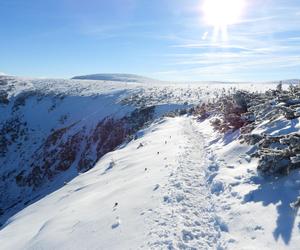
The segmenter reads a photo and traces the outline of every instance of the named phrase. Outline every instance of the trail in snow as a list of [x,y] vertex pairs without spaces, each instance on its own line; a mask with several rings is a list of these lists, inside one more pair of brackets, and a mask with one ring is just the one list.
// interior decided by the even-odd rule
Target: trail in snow
[[151,240],[148,244],[151,249],[223,249],[224,245],[221,239],[221,231],[226,230],[226,226],[221,224],[216,214],[213,194],[216,190],[210,186],[210,179],[215,175],[213,165],[209,168],[209,162],[205,151],[204,138],[190,119],[182,119],[181,127],[182,141],[174,142],[180,144],[181,150],[176,157],[176,165],[174,169],[170,174],[168,184],[163,187],[163,204],[155,212],[154,221],[154,225],[150,233]]
[[287,210],[282,210],[299,194],[299,171],[291,175],[271,183],[259,178],[255,170],[258,162],[249,158],[250,147],[232,139],[238,137],[238,132],[224,136],[212,131],[209,120],[198,123],[190,117],[162,118],[138,133],[136,139],[103,157],[93,169],[77,177],[62,188],[29,206],[14,216],[9,221],[0,231],[0,249],[42,249],[47,250],[58,249],[108,249],[112,250],[127,249],[160,249],[217,250],[228,249],[232,250],[251,249],[299,249],[300,236],[299,232],[300,216]]

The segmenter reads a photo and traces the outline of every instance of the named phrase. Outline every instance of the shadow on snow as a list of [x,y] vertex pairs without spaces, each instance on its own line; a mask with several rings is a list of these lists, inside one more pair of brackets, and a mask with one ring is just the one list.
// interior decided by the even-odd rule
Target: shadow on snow
[[252,191],[245,195],[244,200],[246,202],[262,202],[263,206],[267,206],[271,204],[276,206],[278,216],[276,222],[276,227],[273,232],[273,235],[276,241],[281,237],[285,244],[288,245],[292,237],[292,230],[293,230],[298,209],[292,207],[291,204],[296,201],[299,194],[299,185],[295,184],[297,179],[299,179],[300,175],[300,171],[294,171],[287,177],[278,178],[272,177],[265,179],[258,177],[253,177],[251,181],[259,185],[257,189]]

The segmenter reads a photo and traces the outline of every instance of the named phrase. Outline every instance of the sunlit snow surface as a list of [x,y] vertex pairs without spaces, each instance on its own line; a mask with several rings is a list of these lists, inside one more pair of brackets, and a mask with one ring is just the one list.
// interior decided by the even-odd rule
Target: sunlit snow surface
[[[251,147],[239,144],[237,140],[238,132],[222,136],[212,130],[208,120],[200,123],[191,117],[160,118],[149,127],[139,132],[136,139],[103,157],[92,170],[75,178],[60,189],[27,207],[9,219],[0,231],[0,249],[7,249],[299,249],[299,215],[289,204],[296,199],[300,185],[298,171],[293,172],[290,176],[279,180],[264,180],[258,177],[256,171],[257,162],[249,157]],[[118,112],[125,107],[131,109],[131,104],[165,105],[176,105],[186,103],[195,104],[234,88],[255,91],[262,91],[274,86],[274,84],[224,84],[220,83],[184,84],[175,84],[165,83],[160,85],[95,81],[19,79],[10,86],[4,86],[12,97],[25,90],[38,90],[44,93],[59,93],[67,96],[62,109],[68,108],[72,119],[83,119],[79,114],[92,115],[95,110],[95,116]],[[291,124],[277,122],[273,127],[272,133],[288,131]],[[52,127],[38,118],[38,115],[29,112],[25,114],[37,124]],[[105,100],[109,100],[104,108],[94,106],[97,102],[90,101],[97,96],[100,105]],[[5,120],[10,113],[1,105],[1,120]],[[270,133],[269,126],[261,125],[258,132]],[[92,105],[82,106],[86,101]],[[87,107],[93,109],[86,112]]]

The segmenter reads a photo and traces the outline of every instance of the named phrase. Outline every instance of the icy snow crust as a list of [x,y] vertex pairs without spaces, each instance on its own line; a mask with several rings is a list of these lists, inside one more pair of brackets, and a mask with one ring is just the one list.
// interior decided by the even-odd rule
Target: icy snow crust
[[[162,114],[190,104],[197,104],[201,101],[233,88],[251,90],[266,90],[275,85],[233,84],[163,84],[157,85],[117,82],[10,78],[10,85],[0,86],[12,99],[22,92],[29,91],[60,94],[65,96],[64,102],[55,112],[55,120],[48,120],[40,110],[48,109],[53,100],[46,97],[36,106],[34,99],[20,111],[38,132],[34,135],[37,141],[52,128],[57,126],[57,120],[65,113],[70,114],[66,124],[92,116],[94,119],[87,119],[88,125],[110,113],[120,117],[142,104],[158,105],[156,112],[156,122],[137,133],[136,139],[101,158],[94,168],[87,172],[78,176],[71,172],[74,179],[52,193],[26,207],[8,220],[0,229],[0,249],[180,249],[299,249],[300,240],[298,211],[290,207],[290,203],[294,201],[299,194],[299,171],[294,171],[290,176],[279,179],[261,179],[256,172],[257,162],[249,156],[253,147],[238,144],[239,131],[224,136],[213,131],[208,120],[200,122],[191,117],[160,118]],[[0,122],[9,118],[12,107],[0,105]],[[271,129],[272,133],[288,131],[290,124],[279,123]],[[268,133],[270,129],[262,124],[256,132]],[[34,145],[27,144],[28,150],[33,150]],[[1,174],[8,170],[1,165]]]

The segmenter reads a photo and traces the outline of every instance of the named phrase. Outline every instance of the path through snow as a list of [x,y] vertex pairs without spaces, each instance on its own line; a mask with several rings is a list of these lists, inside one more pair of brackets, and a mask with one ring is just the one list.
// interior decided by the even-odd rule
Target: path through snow
[[150,234],[152,239],[148,244],[153,249],[223,249],[224,245],[221,239],[221,231],[227,228],[223,226],[216,214],[215,209],[215,205],[212,191],[218,191],[211,188],[209,180],[214,176],[215,169],[209,167],[209,162],[205,150],[204,139],[200,131],[198,131],[193,121],[189,119],[182,119],[181,124],[182,128],[178,133],[182,133],[181,140],[173,143],[179,143],[181,149],[176,156],[176,164],[170,174],[168,184],[163,187],[163,204],[155,211],[154,222],[155,222]]
[[290,204],[289,195],[298,195],[299,185],[299,172],[277,181],[274,190],[274,182],[269,183],[258,177],[255,171],[258,162],[247,157],[249,147],[231,139],[239,133],[228,134],[229,139],[212,131],[209,121],[198,123],[191,117],[162,118],[144,130],[139,132],[136,139],[103,157],[92,170],[79,176],[58,190],[24,209],[9,220],[0,231],[0,242],[1,250],[42,249],[46,250],[77,249],[117,250],[122,249],[154,249],[217,250],[228,249],[232,250],[277,249],[299,249],[300,235],[300,215],[295,213],[291,215],[290,210],[281,210]]

